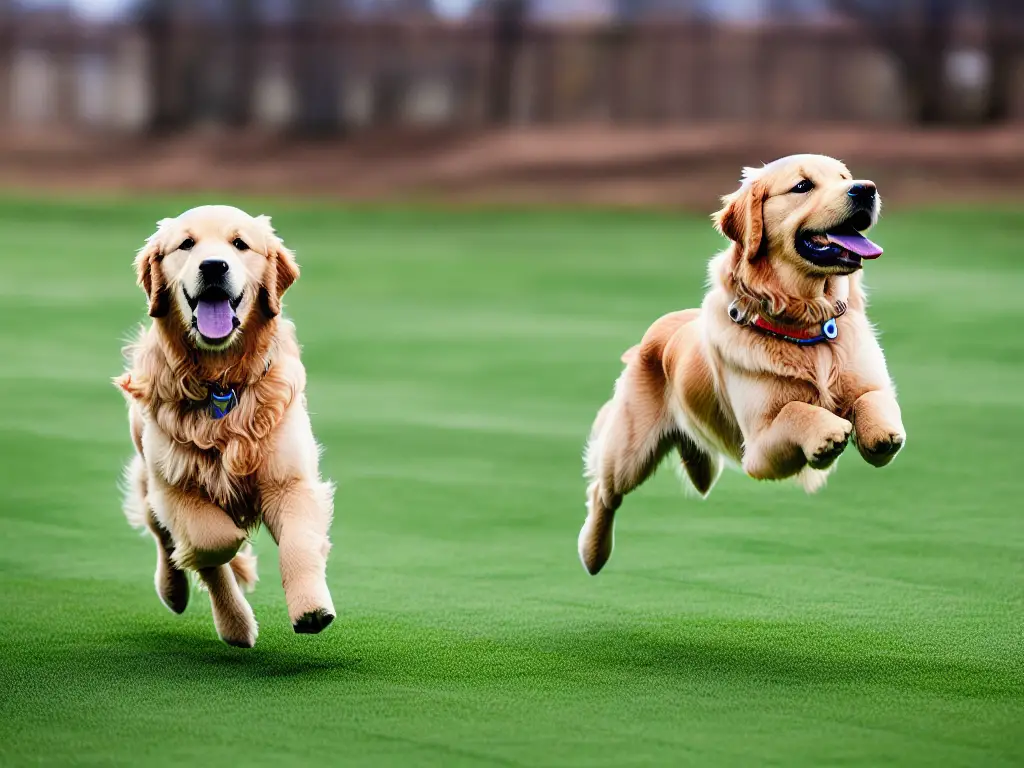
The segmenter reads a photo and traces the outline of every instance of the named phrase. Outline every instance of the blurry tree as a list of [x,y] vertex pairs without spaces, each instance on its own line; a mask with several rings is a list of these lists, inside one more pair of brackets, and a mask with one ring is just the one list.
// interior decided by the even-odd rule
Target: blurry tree
[[1016,57],[1019,52],[1015,43],[1019,38],[1024,20],[1024,3],[1019,0],[984,0],[987,32],[986,38],[987,52],[989,59],[989,77],[986,106],[981,118],[988,122],[998,122],[1010,118],[1013,81],[1013,72],[1017,62]]
[[15,8],[12,0],[0,0],[0,121],[5,121],[11,108],[10,101],[11,65],[11,55],[14,42],[12,38],[13,30],[12,18]]
[[[922,0],[912,6],[918,13],[899,13],[901,4],[885,0],[832,0],[833,9],[858,21],[893,58],[897,63],[905,89],[913,105],[912,117],[921,124],[937,123],[950,118],[947,109],[946,66],[957,12],[966,8],[959,0]],[[1017,53],[1015,42],[1019,37],[1019,27],[1024,18],[1024,2],[1020,0],[981,0],[972,7],[983,14],[987,31],[984,51],[988,72],[986,104],[980,116],[983,121],[996,122],[1009,118],[1013,72]]]
[[174,17],[174,0],[143,0],[138,8],[142,31],[147,43],[151,103],[148,130],[153,133],[164,133],[182,128],[187,119],[187,109],[183,104],[184,99],[178,98],[178,84],[171,31]]
[[491,122],[499,124],[508,123],[512,117],[515,79],[518,58],[521,52],[527,9],[526,0],[496,0],[494,7],[494,37],[489,89],[489,118]]
[[400,17],[404,19],[413,18],[433,17],[435,9],[432,0],[375,0],[368,4],[368,10],[376,14]]
[[944,116],[943,100],[945,64],[956,0],[921,0],[919,14],[900,13],[900,4],[906,9],[906,4],[893,3],[889,0],[832,0],[832,7],[838,13],[852,18],[868,31],[877,43],[884,48],[897,64],[905,90],[912,103],[912,118],[919,123],[926,124],[940,122]]
[[[373,70],[371,88],[371,120],[376,126],[394,126],[401,123],[409,94],[415,75],[406,46],[399,32],[392,28],[392,34],[399,35],[379,45],[388,49],[390,53],[381,60]],[[432,0],[364,0],[364,10],[379,18],[404,21],[435,18],[435,10]]]
[[654,17],[658,16],[667,17],[671,16],[680,17],[691,15],[695,9],[693,0],[615,0],[613,6],[613,14],[616,19],[624,21],[633,21],[648,17]]
[[227,6],[230,35],[230,83],[227,91],[226,122],[233,127],[247,127],[252,119],[252,115],[260,45],[257,9],[257,0],[228,0]]
[[292,0],[293,37],[291,41],[293,54],[292,88],[296,101],[296,112],[293,127],[294,132],[304,137],[325,137],[343,133],[340,104],[341,94],[339,57],[334,53],[342,45],[334,33],[337,29],[336,23],[343,14],[343,5],[336,0]]

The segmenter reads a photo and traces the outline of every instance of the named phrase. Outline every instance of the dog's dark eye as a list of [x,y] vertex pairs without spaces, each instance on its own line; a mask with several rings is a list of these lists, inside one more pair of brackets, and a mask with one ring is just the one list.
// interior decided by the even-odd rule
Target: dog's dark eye
[[195,241],[191,238],[187,238],[179,245],[179,250],[189,251],[194,247]]
[[803,179],[790,190],[791,193],[806,193],[810,191],[814,188],[814,184],[809,180]]
[[244,251],[249,250],[248,246],[244,241],[239,238],[235,238],[232,243],[235,248],[240,251]]

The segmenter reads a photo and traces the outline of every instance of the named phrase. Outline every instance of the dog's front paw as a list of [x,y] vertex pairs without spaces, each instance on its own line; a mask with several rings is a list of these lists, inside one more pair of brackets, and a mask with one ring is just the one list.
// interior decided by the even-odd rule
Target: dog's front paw
[[325,582],[321,579],[314,578],[304,582],[289,582],[285,588],[289,611],[289,615],[294,631],[299,634],[316,634],[327,628],[337,616],[330,593]]
[[293,628],[296,633],[303,634],[316,634],[327,628],[331,624],[336,617],[332,609],[320,608],[305,613],[298,618],[293,624]]
[[845,449],[849,441],[853,427],[852,422],[836,417],[833,424],[816,437],[805,450],[807,462],[810,467],[817,470],[824,470],[831,466]]
[[865,437],[857,435],[856,440],[858,448],[865,461],[876,467],[883,467],[890,463],[902,448],[906,440],[906,435],[902,431],[888,430],[878,432]]

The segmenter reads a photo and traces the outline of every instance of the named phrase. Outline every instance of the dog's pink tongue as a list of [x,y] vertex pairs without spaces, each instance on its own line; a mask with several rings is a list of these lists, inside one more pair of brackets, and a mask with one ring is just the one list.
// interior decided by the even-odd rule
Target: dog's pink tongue
[[878,258],[883,252],[882,248],[864,236],[858,233],[854,234],[832,234],[830,232],[827,236],[830,241],[839,245],[846,250],[868,259]]
[[210,339],[220,339],[228,336],[233,331],[233,319],[234,315],[228,299],[214,301],[199,301],[195,311],[196,319],[199,332],[204,336]]

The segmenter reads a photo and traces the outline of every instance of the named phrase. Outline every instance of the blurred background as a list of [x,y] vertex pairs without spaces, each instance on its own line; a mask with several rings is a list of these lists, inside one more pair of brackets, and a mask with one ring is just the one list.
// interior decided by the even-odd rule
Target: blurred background
[[[1024,1],[990,0],[0,0],[0,388],[0,750],[0,765],[303,765],[357,765],[760,766],[1024,766],[1024,675],[1020,442],[1024,427]],[[819,495],[726,472],[706,502],[686,497],[667,468],[629,497],[617,518],[615,556],[596,580],[584,575],[575,551],[585,506],[581,454],[592,421],[621,370],[620,357],[662,313],[701,304],[708,258],[725,244],[707,220],[742,169],[793,152],[828,152],[879,184],[886,211],[872,235],[886,253],[865,269],[872,305],[910,439],[892,467],[874,471],[850,448]],[[338,484],[329,579],[340,616],[326,634],[296,637],[286,617],[274,542],[259,534],[261,585],[251,597],[261,636],[252,652],[225,647],[214,634],[207,597],[196,591],[184,616],[171,616],[152,593],[153,548],[124,522],[117,479],[132,450],[122,397],[109,383],[123,368],[119,347],[147,312],[130,262],[157,220],[205,202],[232,203],[272,218],[304,270],[285,300],[303,346],[312,426],[324,449],[321,471]]]
[[0,171],[9,182],[118,188],[275,187],[285,190],[366,198],[425,194],[470,199],[706,206],[736,178],[736,167],[793,151],[817,151],[857,158],[862,167],[901,168],[888,196],[1003,194],[1024,175],[1024,4],[1016,0],[0,0]]

